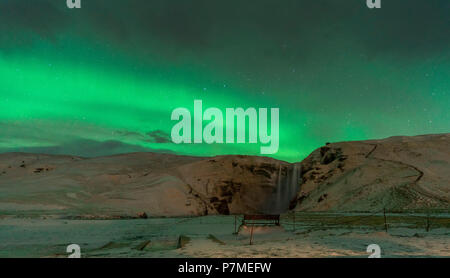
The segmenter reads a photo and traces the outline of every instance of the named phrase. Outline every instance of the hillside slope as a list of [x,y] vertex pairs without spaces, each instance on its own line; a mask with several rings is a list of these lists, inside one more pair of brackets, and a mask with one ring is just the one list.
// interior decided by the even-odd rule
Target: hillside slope
[[311,153],[302,163],[302,179],[297,199],[290,205],[297,210],[312,211],[379,211],[385,208],[390,210],[427,209],[450,209],[450,134],[438,134],[409,137],[392,137],[380,140],[332,143],[320,148]]
[[379,211],[385,208],[389,210],[450,209],[450,134],[439,134],[410,137],[396,137],[380,140],[345,142],[329,144],[316,150],[300,163],[293,164],[264,157],[240,156],[194,157],[155,153],[136,153],[92,158],[58,155],[15,153],[0,154],[0,215],[31,216],[54,215],[62,217],[103,218],[135,217],[144,213],[149,216],[194,216],[211,214],[276,213],[284,212],[289,208],[301,211]]
[[[16,153],[0,154],[0,215],[28,215],[32,214],[59,215],[88,218],[134,217],[144,212],[149,216],[179,216],[240,213],[262,213],[271,210],[278,183],[278,174],[287,175],[290,163],[262,157],[238,156],[223,156],[208,158],[182,156],[154,153],[136,153],[94,158],[85,158],[69,156]],[[294,191],[289,198],[296,196]]]

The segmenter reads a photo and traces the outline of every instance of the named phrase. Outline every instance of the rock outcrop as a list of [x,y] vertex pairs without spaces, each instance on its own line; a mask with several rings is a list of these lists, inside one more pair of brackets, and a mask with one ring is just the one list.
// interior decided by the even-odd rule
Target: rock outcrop
[[28,216],[51,215],[82,218],[142,218],[160,216],[194,216],[212,214],[233,214],[280,213],[292,209],[307,211],[366,211],[418,209],[450,209],[450,133],[411,137],[393,137],[382,140],[347,142],[328,144],[316,150],[300,163],[293,164],[264,157],[240,156],[194,157],[155,153],[136,153],[94,158],[86,158],[70,156],[15,153],[0,154],[0,215],[21,215]]
[[314,151],[302,163],[302,179],[297,199],[291,206],[297,210],[310,211],[379,211],[385,209],[392,210],[450,209],[450,134],[438,134],[410,137],[392,137],[382,140],[347,142],[328,144]]
[[241,156],[222,156],[207,158],[151,153],[135,153],[95,158],[15,153],[0,154],[0,214],[44,214],[65,215],[84,218],[107,218],[140,217],[144,214],[149,217],[162,216],[180,216],[216,214],[253,213],[263,213],[272,212],[273,206],[280,180],[279,175],[286,176],[290,171],[291,164],[273,159],[261,157]]

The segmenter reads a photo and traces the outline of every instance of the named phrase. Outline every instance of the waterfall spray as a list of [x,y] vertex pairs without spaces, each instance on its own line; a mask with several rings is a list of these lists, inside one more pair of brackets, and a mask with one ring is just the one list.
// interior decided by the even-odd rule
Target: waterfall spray
[[278,172],[277,183],[276,187],[270,208],[270,213],[282,213],[288,210],[290,202],[295,196],[298,192],[300,173],[298,164],[294,164],[292,168],[286,170],[287,172],[286,176],[283,177],[282,165],[280,164]]

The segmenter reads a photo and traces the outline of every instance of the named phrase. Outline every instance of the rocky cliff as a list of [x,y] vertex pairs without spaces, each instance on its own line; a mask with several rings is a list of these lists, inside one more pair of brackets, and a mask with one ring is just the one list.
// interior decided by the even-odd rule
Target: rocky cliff
[[[273,203],[278,196],[277,185],[289,175],[292,164],[263,157],[239,156],[221,156],[209,158],[181,156],[151,153],[136,153],[94,158],[14,153],[0,154],[0,214],[29,214],[65,215],[84,218],[145,216],[169,216],[246,213],[266,213],[280,208]],[[295,196],[295,192],[291,192],[290,200]]]
[[242,156],[194,157],[154,153],[136,153],[94,158],[54,155],[11,153],[0,154],[0,215],[20,215],[29,216],[54,215],[68,217],[95,218],[170,216],[191,216],[212,214],[279,213],[291,209],[306,211],[378,211],[384,208],[391,210],[418,209],[450,209],[450,133],[412,137],[393,137],[381,140],[333,143],[317,149],[302,162],[294,164],[263,157]]
[[385,208],[391,210],[440,209],[450,209],[450,134],[440,134],[409,137],[392,137],[382,140],[347,142],[328,144],[314,151],[302,163],[302,177],[298,198],[290,205],[297,210],[316,211],[379,211]]

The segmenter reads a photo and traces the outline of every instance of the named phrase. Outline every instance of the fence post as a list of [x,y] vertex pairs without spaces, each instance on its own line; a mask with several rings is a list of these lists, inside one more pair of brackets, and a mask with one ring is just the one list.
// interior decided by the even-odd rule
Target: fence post
[[429,215],[429,213],[427,213],[426,226],[426,232],[429,232],[430,228]]
[[250,245],[252,245],[253,237],[253,229],[254,225],[252,222],[251,230]]
[[237,220],[236,217],[237,217],[235,214],[234,219],[234,233],[236,234],[237,233],[236,228],[237,224]]
[[388,231],[388,225],[387,224],[386,211],[384,207],[383,211],[384,217],[384,222],[386,234]]
[[294,233],[296,231],[295,220],[295,211],[293,211],[293,223]]

